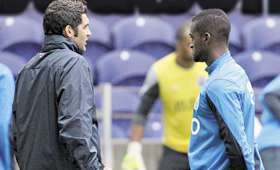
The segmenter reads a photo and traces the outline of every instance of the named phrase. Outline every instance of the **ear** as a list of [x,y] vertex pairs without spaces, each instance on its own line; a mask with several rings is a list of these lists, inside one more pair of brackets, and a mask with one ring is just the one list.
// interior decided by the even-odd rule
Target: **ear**
[[204,41],[205,43],[209,43],[211,39],[211,34],[207,32],[205,33],[203,39],[204,37]]
[[63,35],[68,38],[72,38],[74,35],[74,31],[70,25],[68,25],[64,28],[63,33]]

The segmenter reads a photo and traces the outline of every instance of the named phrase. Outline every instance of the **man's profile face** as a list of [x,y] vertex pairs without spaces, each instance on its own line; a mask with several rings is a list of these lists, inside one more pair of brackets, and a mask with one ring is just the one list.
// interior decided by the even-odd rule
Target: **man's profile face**
[[196,24],[194,21],[191,25],[190,32],[189,34],[192,40],[190,47],[192,50],[193,60],[196,62],[205,62],[208,54],[207,50],[205,49],[205,45],[203,43],[203,38],[199,33],[196,28]]
[[70,39],[72,40],[76,43],[81,50],[86,51],[86,43],[87,45],[86,41],[88,40],[88,36],[92,35],[91,34],[91,32],[88,26],[89,24],[89,20],[86,14],[82,14],[81,17],[82,15],[82,22],[78,27],[78,32],[77,37],[74,36]]

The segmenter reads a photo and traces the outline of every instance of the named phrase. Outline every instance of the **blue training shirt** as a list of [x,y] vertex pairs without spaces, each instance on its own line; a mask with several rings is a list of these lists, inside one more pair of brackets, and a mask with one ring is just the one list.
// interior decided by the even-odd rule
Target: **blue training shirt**
[[[192,124],[192,132],[188,152],[191,169],[198,170],[209,170],[232,169],[236,170],[249,169],[263,169],[259,154],[254,143],[254,131],[255,101],[254,93],[250,82],[244,70],[234,61],[229,52],[227,52],[205,69],[210,76],[201,90],[194,106]],[[254,160],[254,156],[256,156],[256,161]]]

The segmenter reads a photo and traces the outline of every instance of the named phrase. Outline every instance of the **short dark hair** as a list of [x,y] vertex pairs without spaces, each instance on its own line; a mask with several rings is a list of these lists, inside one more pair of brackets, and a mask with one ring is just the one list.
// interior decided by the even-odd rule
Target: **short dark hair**
[[216,40],[228,42],[229,36],[229,35],[231,28],[230,22],[228,17],[224,11],[220,9],[214,9],[207,9],[202,11],[197,14],[192,18],[192,22],[196,22],[196,26],[195,29],[202,37],[207,31],[218,39]]
[[46,35],[63,35],[63,29],[68,25],[70,25],[73,29],[76,37],[78,34],[78,27],[82,22],[82,14],[86,14],[87,12],[87,8],[86,1],[82,0],[55,0],[50,3],[45,12],[44,17],[43,23],[44,33]]
[[183,40],[185,37],[185,31],[188,29],[190,29],[191,21],[187,20],[189,21],[185,21],[181,24],[180,25],[177,30],[176,35],[176,40]]

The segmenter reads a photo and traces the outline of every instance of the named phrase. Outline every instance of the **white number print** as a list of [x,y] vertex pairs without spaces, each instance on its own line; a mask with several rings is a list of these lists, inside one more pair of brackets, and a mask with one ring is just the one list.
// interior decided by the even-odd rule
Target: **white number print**
[[197,110],[199,106],[199,104],[200,94],[199,94],[194,105],[194,109]]
[[255,103],[253,99],[254,95],[253,89],[250,82],[248,80],[247,84],[247,88],[250,93],[251,99],[252,106],[253,105],[255,105]]
[[[198,133],[200,129],[200,123],[198,119],[197,118],[193,118],[192,120],[191,129],[191,133],[194,135],[198,134]],[[195,122],[197,125],[197,127],[195,131],[193,130],[193,126]]]

